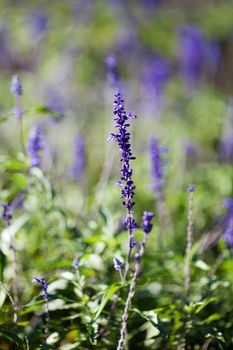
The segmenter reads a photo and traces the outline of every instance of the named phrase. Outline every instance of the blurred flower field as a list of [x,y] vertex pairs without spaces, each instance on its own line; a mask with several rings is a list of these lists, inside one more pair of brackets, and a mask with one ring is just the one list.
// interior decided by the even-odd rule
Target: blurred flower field
[[189,349],[204,350],[233,348],[233,126],[233,1],[149,0],[105,0],[29,1],[1,0],[0,5],[0,64],[1,82],[0,105],[0,211],[0,349],[119,350]]

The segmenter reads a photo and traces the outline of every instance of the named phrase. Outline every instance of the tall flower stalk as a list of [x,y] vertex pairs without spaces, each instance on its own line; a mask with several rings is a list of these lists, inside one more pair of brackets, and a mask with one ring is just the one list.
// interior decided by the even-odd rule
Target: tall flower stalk
[[132,177],[133,171],[131,167],[131,161],[135,159],[132,153],[130,141],[130,134],[128,130],[129,125],[129,119],[134,119],[137,117],[131,113],[127,114],[124,107],[124,100],[123,100],[120,92],[119,91],[115,94],[114,105],[114,120],[117,124],[115,126],[118,132],[116,133],[111,133],[109,140],[115,139],[117,142],[120,150],[121,156],[120,163],[121,161],[121,179],[115,184],[121,187],[121,196],[123,205],[127,211],[126,224],[128,231],[128,250],[125,267],[124,278],[125,279],[127,275],[129,268],[130,258],[132,250],[135,245],[135,238],[134,240],[133,230],[137,227],[132,210],[135,204],[133,200],[135,187]]
[[188,187],[187,191],[189,192],[189,201],[188,218],[187,237],[187,241],[185,259],[184,273],[185,275],[185,285],[184,283],[185,291],[185,297],[187,302],[189,302],[190,278],[191,280],[190,273],[191,275],[190,264],[190,256],[192,244],[193,234],[193,198],[196,185],[192,184],[191,183]]
[[140,244],[139,254],[138,252],[135,256],[135,267],[133,276],[130,284],[130,288],[129,291],[125,305],[124,312],[122,318],[120,337],[118,344],[117,350],[121,350],[124,349],[125,340],[126,334],[126,329],[127,325],[129,308],[131,304],[133,296],[134,296],[136,287],[136,283],[137,279],[140,275],[140,268],[141,260],[144,254],[145,248],[146,243],[148,239],[148,235],[151,231],[153,226],[151,222],[154,216],[154,214],[150,212],[145,211],[143,215],[142,226],[144,232],[144,236],[143,240]]
[[[185,256],[184,273],[184,280],[185,300],[188,305],[189,303],[189,299],[190,285],[191,277],[190,258],[192,244],[193,232],[193,200],[194,192],[196,188],[196,185],[192,184],[191,183],[188,187],[187,191],[189,192],[189,201],[188,218],[187,237],[186,252]],[[184,324],[183,328],[184,334],[182,334],[181,340],[179,346],[181,350],[185,350],[186,348],[186,334],[187,328],[189,321],[190,316],[188,312],[187,312],[185,317],[184,318]]]

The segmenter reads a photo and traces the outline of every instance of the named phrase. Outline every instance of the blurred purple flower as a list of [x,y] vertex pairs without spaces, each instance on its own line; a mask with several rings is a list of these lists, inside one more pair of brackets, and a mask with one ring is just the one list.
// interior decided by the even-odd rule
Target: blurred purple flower
[[107,66],[108,74],[108,78],[110,82],[114,85],[115,85],[119,82],[119,78],[117,64],[117,60],[115,55],[114,54],[110,54],[112,55],[107,56],[105,60],[106,66]]
[[77,256],[73,261],[73,266],[77,271],[79,268],[79,262]]
[[151,11],[151,9],[152,11],[154,7],[155,8],[159,7],[163,4],[164,0],[142,0],[142,3],[144,7],[145,8]]
[[221,51],[219,43],[217,41],[211,40],[212,41],[207,41],[206,46],[206,53],[205,61],[206,65],[211,66],[209,67],[213,70],[216,70],[218,67],[220,62],[221,56]]
[[8,28],[1,24],[0,25],[0,65],[7,69],[7,68],[9,69],[11,65],[12,59],[12,54],[11,49],[9,43],[9,37]]
[[221,144],[220,149],[221,158],[227,161],[233,161],[233,141],[232,137],[226,137],[222,140]]
[[47,290],[48,288],[48,284],[43,277],[43,276],[39,277],[40,278],[33,277],[33,283],[36,285],[40,285],[41,287],[41,289],[43,293],[43,298],[46,300],[48,300],[48,294]]
[[11,84],[11,92],[15,95],[17,96],[21,96],[22,94],[22,85],[20,79],[16,74],[15,76],[13,76]]
[[38,36],[44,33],[48,29],[48,25],[49,21],[48,16],[44,11],[40,10],[34,10],[30,15],[29,21],[31,26],[32,31],[34,35]]
[[158,140],[154,137],[152,137],[150,141],[150,148],[149,146],[151,161],[151,166],[152,186],[152,191],[157,192],[161,192],[164,181],[164,173],[163,169],[165,164],[167,163],[167,160],[161,158],[162,154],[168,152],[168,149],[166,148],[159,147]]
[[184,154],[185,152],[186,157],[193,157],[197,156],[198,152],[198,150],[196,144],[194,143],[190,140],[184,140],[183,144],[184,150]]
[[233,248],[233,199],[231,198],[226,198],[224,201],[224,205],[228,210],[228,211],[223,221],[224,228],[223,231],[223,236],[227,245],[229,248]]
[[0,205],[2,208],[2,220],[6,222],[7,225],[11,225],[10,224],[12,218],[12,215],[14,211],[22,206],[25,197],[25,193],[24,192],[20,192],[10,203],[0,203]]
[[14,107],[13,112],[18,120],[19,119],[23,116],[21,115],[23,115],[21,107],[21,101],[22,89],[22,85],[20,80],[18,76],[16,75],[14,76],[13,76],[11,84],[11,93],[15,95],[15,109]]
[[12,218],[12,209],[10,204],[8,203],[0,203],[0,205],[2,208],[2,220],[5,221],[8,226],[9,226]]
[[84,139],[82,135],[76,135],[74,138],[74,149],[73,160],[72,165],[70,171],[70,177],[73,181],[74,180],[78,181],[83,178],[85,171],[86,164],[85,145]]
[[144,86],[148,88],[148,90],[155,89],[156,93],[158,96],[162,94],[165,86],[169,79],[171,75],[171,68],[169,62],[166,60],[161,58],[157,58],[151,60],[147,63],[145,68],[143,69],[142,76],[142,80],[144,84]]
[[49,110],[51,110],[51,114],[49,118],[52,122],[56,123],[60,121],[64,116],[65,110],[65,104],[64,100],[60,95],[58,92],[51,92],[50,90],[47,102],[45,105],[45,109],[46,108]]
[[205,56],[206,50],[205,52],[206,41],[202,32],[198,27],[186,25],[180,29],[180,34],[179,41],[180,51],[181,71],[185,79],[189,84],[195,82],[200,79],[201,74],[203,65],[205,61]]
[[142,225],[141,223],[144,232],[147,234],[151,232],[153,225],[151,222],[154,216],[154,214],[150,212],[146,211],[143,212]]
[[194,184],[189,184],[187,190],[187,192],[191,193],[189,192],[194,192],[196,188],[196,185]]
[[40,126],[39,125],[35,125],[31,130],[30,132],[28,144],[28,154],[30,158],[30,161],[31,167],[40,167],[41,160],[40,151],[44,149],[42,142],[42,131]]
[[124,265],[123,264],[119,258],[115,257],[116,258],[113,258],[114,267],[116,271],[122,271],[124,269]]

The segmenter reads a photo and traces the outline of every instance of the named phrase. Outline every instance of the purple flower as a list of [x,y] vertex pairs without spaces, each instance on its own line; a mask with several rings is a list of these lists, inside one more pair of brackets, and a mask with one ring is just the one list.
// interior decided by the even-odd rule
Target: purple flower
[[106,66],[107,64],[108,73],[108,77],[111,83],[115,85],[116,84],[119,82],[119,78],[117,66],[117,60],[115,55],[111,54],[105,60]]
[[223,221],[224,225],[223,234],[223,236],[227,245],[229,248],[233,248],[233,199],[229,198],[226,198],[224,201],[224,205],[228,210],[227,214]]
[[198,154],[198,150],[197,145],[190,140],[186,139],[188,140],[184,140],[183,144],[184,150],[184,154],[185,152],[186,157],[188,157],[192,158],[197,156]]
[[48,290],[48,284],[43,277],[44,276],[38,277],[40,278],[33,277],[33,283],[36,285],[40,285],[41,287],[41,289],[43,293],[43,300],[44,298],[47,302],[48,300],[48,293],[47,288]]
[[156,93],[157,96],[161,95],[163,92],[165,86],[169,79],[171,75],[171,70],[170,65],[168,61],[162,58],[156,58],[149,61],[143,71],[143,76],[142,78],[144,83],[150,92],[151,89],[155,89]]
[[12,203],[0,203],[0,205],[2,208],[2,220],[6,222],[8,226],[10,224],[12,218],[12,215],[15,210],[16,209],[22,206],[23,201],[25,197],[25,193],[24,192],[20,192],[11,202]]
[[48,17],[46,13],[40,10],[38,10],[32,12],[30,18],[30,22],[32,30],[34,35],[40,35],[44,33],[48,28]]
[[226,137],[222,140],[221,144],[220,149],[221,158],[227,161],[233,161],[233,141],[232,137]]
[[21,105],[21,101],[20,101],[22,93],[22,85],[20,80],[18,76],[16,75],[14,76],[13,76],[11,84],[11,91],[15,96],[15,108],[13,109],[13,113],[14,113],[17,119],[21,119],[23,114],[22,112]]
[[74,152],[72,165],[70,171],[70,178],[73,180],[77,180],[77,181],[83,178],[85,171],[86,162],[85,151],[85,146],[84,139],[82,135],[76,135],[74,138]]
[[[134,237],[131,237],[130,240],[130,248],[132,249],[136,246],[137,246],[138,243]],[[137,224],[135,228],[139,227],[137,226]]]
[[144,7],[149,9],[150,11],[153,10],[154,6],[155,8],[161,6],[164,0],[143,0],[142,2]]
[[115,134],[112,133],[108,140],[116,139],[121,153],[121,157],[120,161],[122,162],[121,171],[121,176],[120,181],[118,181],[116,185],[121,186],[121,196],[123,199],[122,203],[130,212],[135,204],[133,200],[135,187],[133,182],[132,177],[133,172],[130,166],[130,161],[136,159],[132,154],[130,140],[130,134],[127,129],[130,125],[128,121],[131,118],[137,118],[132,113],[126,114],[124,106],[124,101],[121,96],[120,92],[115,93],[114,108],[114,112],[116,124],[115,126],[119,132]]
[[152,191],[160,193],[161,192],[164,180],[164,173],[163,168],[167,161],[161,158],[162,153],[168,152],[167,148],[163,148],[159,147],[157,139],[153,136],[150,141],[150,148],[151,166],[152,186]]
[[194,192],[196,188],[196,185],[194,184],[189,184],[188,189],[187,187],[187,192],[190,192],[188,193],[193,192]]
[[39,153],[42,149],[43,151],[42,137],[42,133],[41,128],[39,125],[35,125],[31,130],[29,138],[28,147],[28,154],[30,158],[30,161],[31,167],[39,167],[41,162],[41,157]]
[[154,214],[150,212],[146,211],[144,211],[142,221],[142,225],[141,223],[144,232],[147,234],[151,232],[153,225],[151,222],[154,216]]
[[2,220],[6,222],[7,224],[8,225],[9,225],[12,218],[12,209],[10,204],[8,203],[0,203],[0,205],[2,208]]
[[11,84],[11,92],[17,96],[21,96],[22,94],[22,85],[20,80],[18,76],[16,75],[14,76],[13,76]]
[[206,41],[201,30],[198,27],[185,25],[181,28],[180,33],[180,50],[181,58],[180,56],[181,64],[181,71],[185,79],[188,83],[192,83],[197,81],[200,77],[202,72],[203,63],[205,62],[205,50]]
[[79,268],[79,262],[77,256],[73,261],[73,266],[77,271]]
[[124,265],[123,264],[119,258],[115,257],[116,258],[113,258],[114,267],[116,271],[122,271],[124,269]]

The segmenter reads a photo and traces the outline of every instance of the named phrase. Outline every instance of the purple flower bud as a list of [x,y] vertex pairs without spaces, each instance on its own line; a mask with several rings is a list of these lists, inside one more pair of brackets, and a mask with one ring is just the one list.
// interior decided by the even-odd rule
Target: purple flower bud
[[131,236],[130,241],[130,248],[132,249],[136,246],[137,246],[138,243],[133,236],[132,238]]
[[48,294],[47,290],[48,288],[48,284],[43,277],[44,276],[42,276],[38,278],[34,277],[33,278],[32,280],[35,285],[40,285],[41,287],[41,289],[44,295],[43,294],[43,298],[47,301],[48,301]]
[[30,158],[30,161],[31,167],[39,167],[41,162],[41,157],[39,153],[44,148],[42,142],[42,132],[40,126],[36,125],[31,129],[31,130],[29,138],[28,147],[28,154]]
[[22,85],[20,80],[18,76],[16,75],[14,76],[13,76],[11,84],[11,92],[17,96],[21,96],[22,94]]
[[153,225],[151,222],[154,216],[154,214],[150,212],[144,211],[142,221],[142,225],[141,223],[144,232],[147,234],[151,232]]
[[73,261],[73,266],[76,270],[79,269],[79,262],[77,256]]
[[9,203],[0,203],[0,205],[2,208],[2,220],[4,221],[8,224],[10,224],[10,222],[12,218],[12,209]]
[[120,259],[115,257],[116,258],[113,258],[114,267],[116,271],[122,271],[124,268],[124,266]]
[[140,263],[142,257],[141,256],[139,253],[136,253],[135,256],[135,261],[138,263]]
[[194,192],[196,188],[196,185],[194,184],[189,184],[188,189],[187,187],[187,192]]

